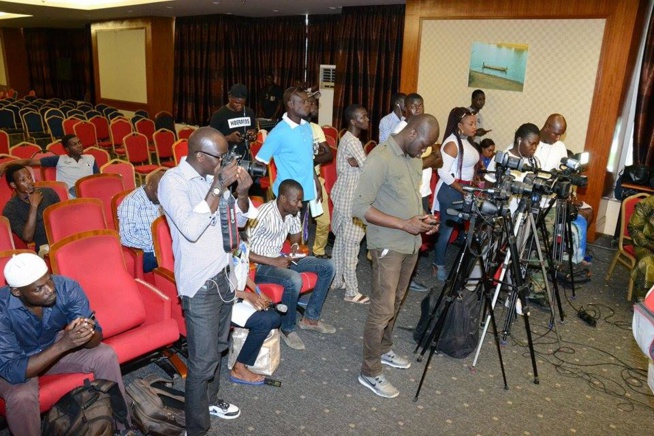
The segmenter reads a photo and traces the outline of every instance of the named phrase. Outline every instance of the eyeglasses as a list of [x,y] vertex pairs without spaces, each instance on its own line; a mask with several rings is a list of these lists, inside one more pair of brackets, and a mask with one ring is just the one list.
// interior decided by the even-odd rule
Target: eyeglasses
[[209,156],[219,160],[223,159],[222,158],[222,156],[218,156],[204,151],[202,151],[200,149],[199,153],[202,153]]

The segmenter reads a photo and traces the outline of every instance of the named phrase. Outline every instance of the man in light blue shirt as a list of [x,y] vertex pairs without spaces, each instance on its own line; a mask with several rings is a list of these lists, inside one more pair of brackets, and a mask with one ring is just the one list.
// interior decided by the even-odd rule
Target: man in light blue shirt
[[159,183],[159,199],[167,218],[171,231],[175,261],[175,278],[186,322],[189,357],[185,394],[185,411],[188,436],[205,435],[211,427],[210,414],[225,419],[234,419],[240,415],[241,409],[218,398],[221,357],[222,352],[227,349],[232,307],[236,295],[229,282],[234,280],[230,270],[231,254],[224,251],[220,216],[218,210],[220,198],[229,194],[229,186],[235,183],[236,207],[236,219],[239,226],[244,226],[251,212],[257,213],[247,195],[252,182],[250,175],[234,161],[225,167],[221,166],[222,157],[228,150],[227,142],[221,133],[210,127],[203,127],[194,132],[189,139],[189,152],[187,158],[176,167],[166,172]]
[[386,141],[390,135],[395,129],[398,124],[406,118],[403,115],[403,110],[405,103],[406,94],[402,93],[397,93],[392,95],[391,99],[392,101],[392,112],[383,117],[380,121],[379,126],[379,143]]

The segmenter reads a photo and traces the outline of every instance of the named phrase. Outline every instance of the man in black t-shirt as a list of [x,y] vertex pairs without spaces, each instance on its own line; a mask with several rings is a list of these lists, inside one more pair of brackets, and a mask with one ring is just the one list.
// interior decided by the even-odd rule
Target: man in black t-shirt
[[255,139],[257,131],[256,119],[254,111],[250,108],[245,106],[248,94],[247,89],[243,84],[235,84],[230,90],[228,94],[228,103],[213,114],[210,122],[210,126],[221,132],[224,135],[228,142],[230,150],[236,145],[238,154],[249,160],[249,148],[247,144]]
[[268,73],[265,78],[265,86],[260,93],[260,108],[259,112],[262,118],[277,120],[281,117],[282,111],[282,104],[281,104],[283,93],[283,89],[274,82],[274,77]]

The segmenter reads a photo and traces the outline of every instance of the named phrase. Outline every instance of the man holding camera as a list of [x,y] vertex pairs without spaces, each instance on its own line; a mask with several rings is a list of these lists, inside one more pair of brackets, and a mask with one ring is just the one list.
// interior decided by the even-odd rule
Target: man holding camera
[[247,159],[249,155],[249,142],[256,140],[257,127],[255,115],[254,111],[250,108],[245,106],[248,95],[247,88],[241,84],[235,84],[230,90],[228,94],[228,103],[213,114],[210,122],[210,126],[219,131],[224,135],[229,144],[231,150],[235,145],[237,154]]
[[210,127],[203,127],[194,132],[189,139],[189,155],[178,166],[167,171],[159,183],[159,199],[170,225],[175,261],[175,277],[186,322],[189,358],[185,394],[185,410],[188,435],[205,435],[210,429],[210,414],[225,419],[235,419],[241,414],[239,408],[218,398],[221,356],[227,348],[232,306],[236,296],[229,283],[234,282],[230,268],[231,254],[226,252],[223,246],[222,220],[218,211],[221,197],[229,194],[228,187],[235,183],[236,205],[236,217],[239,226],[243,226],[256,210],[251,204],[247,195],[252,182],[250,175],[233,160],[226,166],[221,165],[222,157],[228,150],[227,141],[221,133]]
[[387,398],[397,397],[400,393],[382,374],[382,364],[397,368],[405,369],[410,367],[409,360],[394,353],[392,337],[394,325],[416,264],[421,243],[420,233],[434,234],[438,229],[438,223],[433,215],[424,214],[418,188],[422,178],[422,162],[420,158],[427,148],[437,141],[439,134],[438,121],[431,115],[422,114],[412,118],[404,129],[373,149],[366,159],[353,200],[352,215],[362,220],[367,226],[366,233],[373,266],[370,310],[365,324],[363,344],[363,361],[358,379],[361,384],[373,391],[376,395]]

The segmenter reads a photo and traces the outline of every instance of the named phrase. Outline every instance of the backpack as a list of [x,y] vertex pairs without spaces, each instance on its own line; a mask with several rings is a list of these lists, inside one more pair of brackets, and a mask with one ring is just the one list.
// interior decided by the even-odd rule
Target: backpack
[[45,417],[41,433],[48,436],[80,435],[97,436],[113,435],[118,421],[127,428],[127,409],[124,399],[118,386],[114,381],[99,379],[92,381],[86,378],[83,385],[72,390],[59,399]]
[[134,422],[145,435],[152,435],[171,436],[184,434],[185,429],[184,392],[172,388],[172,383],[153,374],[145,377],[136,379],[125,389],[130,398],[129,408]]

